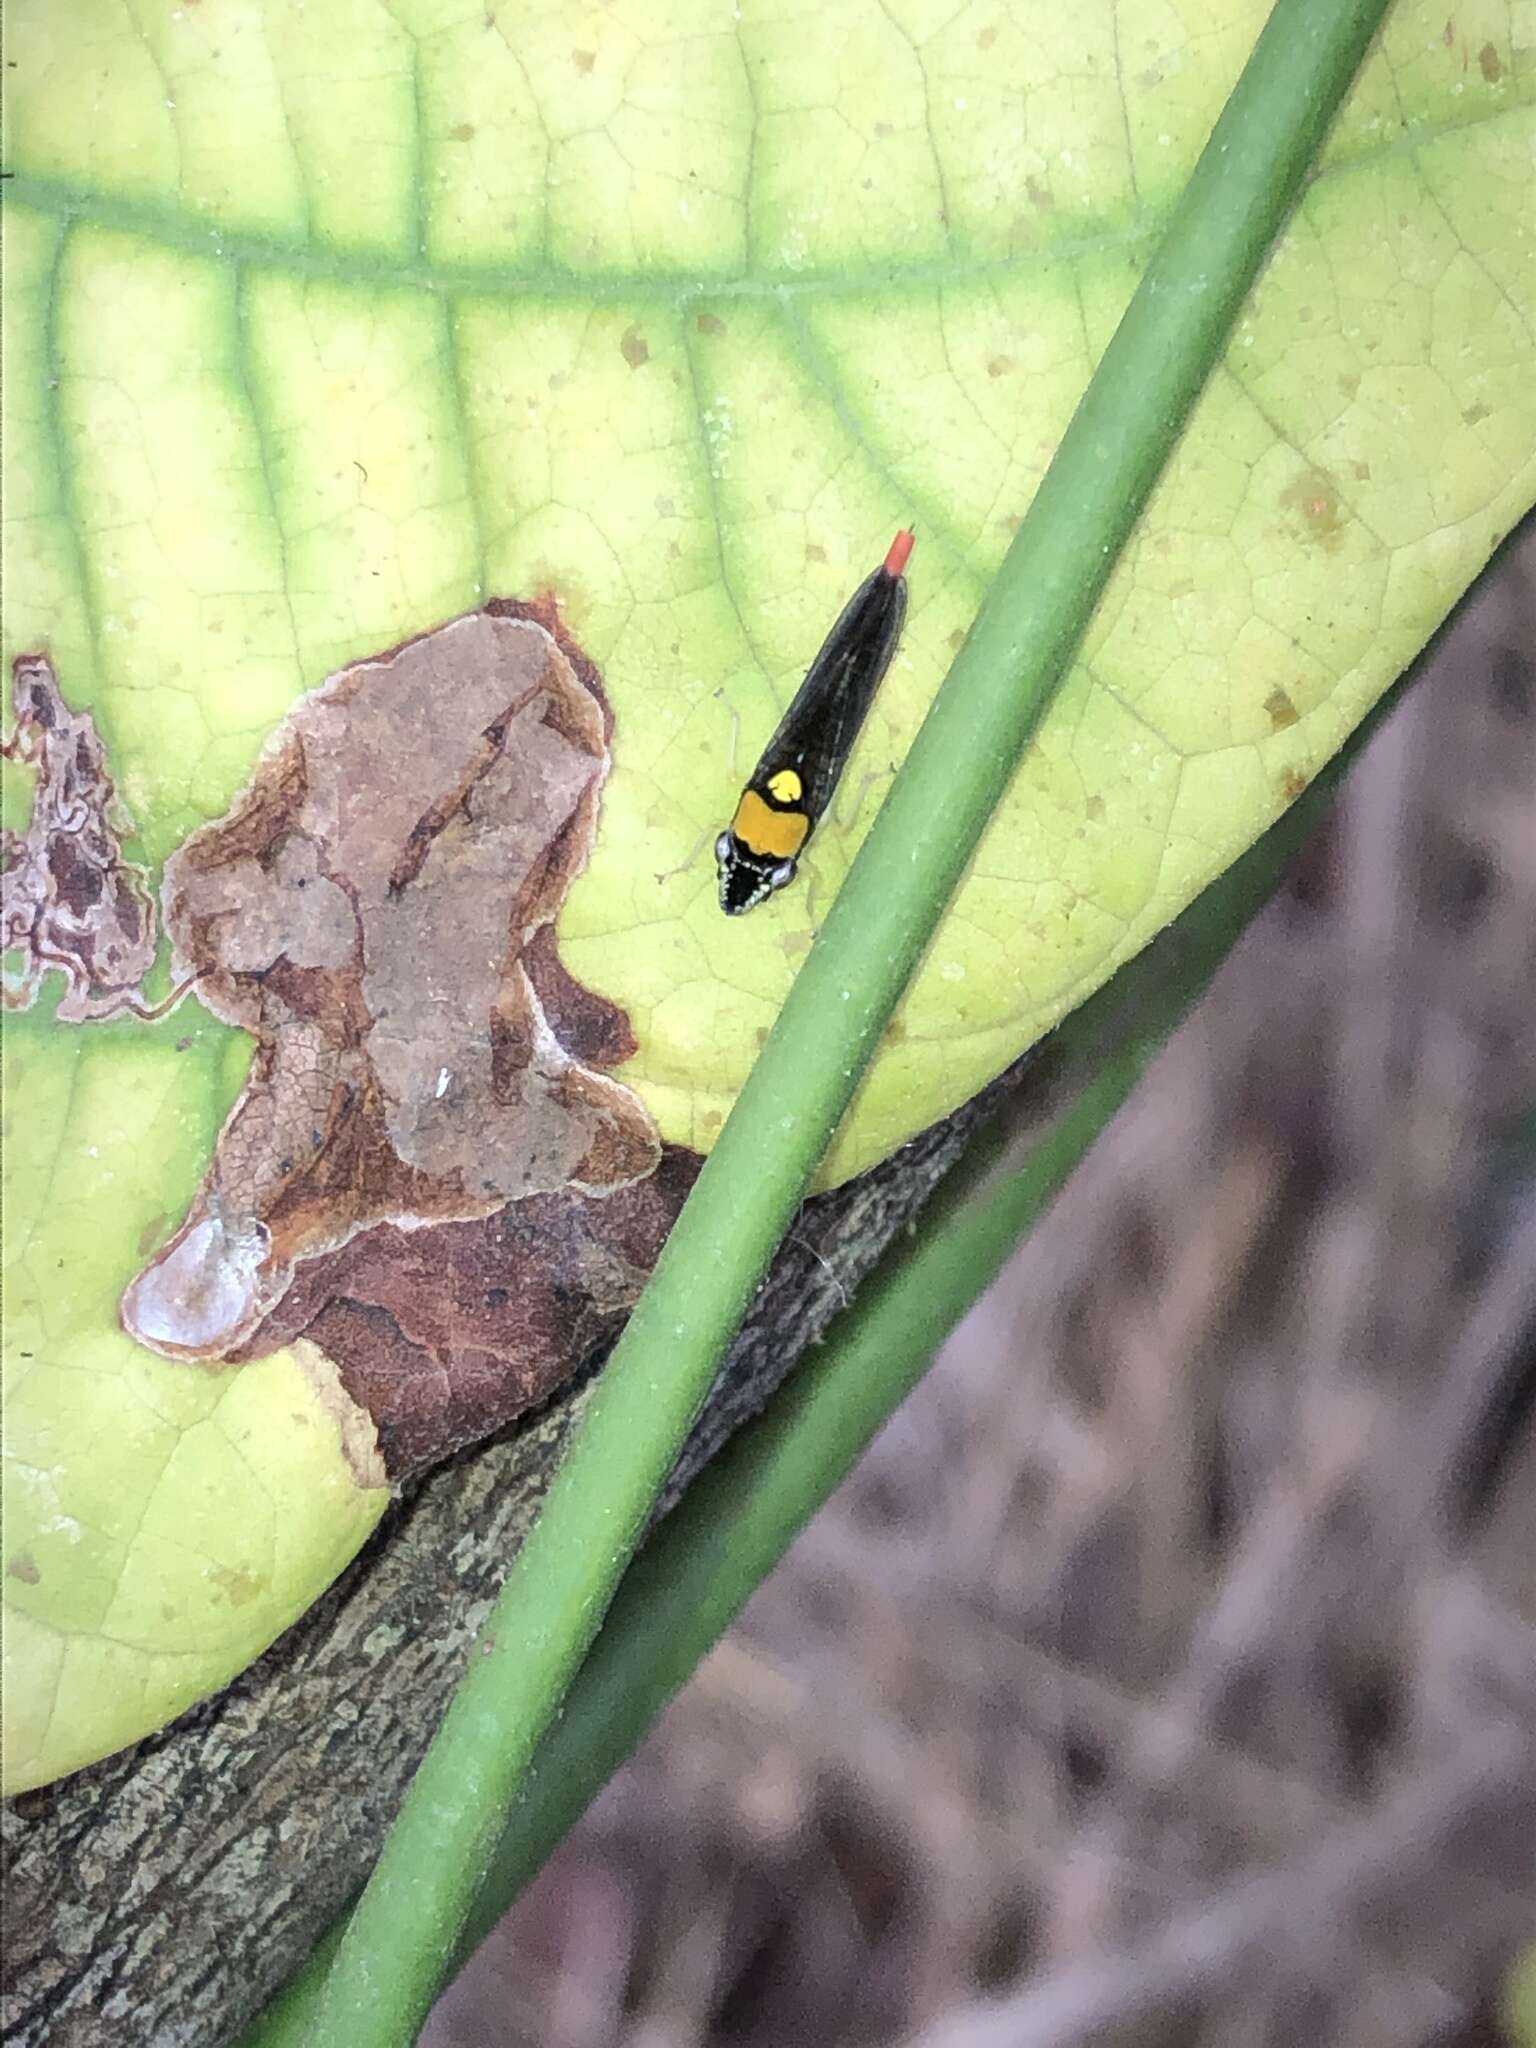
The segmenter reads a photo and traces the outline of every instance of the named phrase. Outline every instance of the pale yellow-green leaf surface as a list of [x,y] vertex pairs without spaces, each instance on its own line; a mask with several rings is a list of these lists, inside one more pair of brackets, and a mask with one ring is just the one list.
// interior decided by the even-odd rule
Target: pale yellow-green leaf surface
[[[151,868],[235,795],[282,713],[329,672],[497,596],[557,595],[570,630],[601,666],[617,725],[595,854],[558,923],[569,968],[629,1011],[640,1050],[621,1070],[671,1140],[708,1147],[1258,29],[1259,0],[1085,0],[1071,8],[953,0],[631,0],[601,7],[374,0],[12,0],[7,17],[5,656],[46,648],[68,704],[92,709]],[[997,817],[835,1148],[830,1175],[854,1173],[965,1099],[1139,947],[1276,816],[1417,649],[1536,493],[1535,19],[1528,0],[1398,5],[1038,740]],[[173,1364],[133,1348],[116,1321],[120,1290],[185,1211],[250,1047],[189,1002],[161,1023],[58,1024],[46,999],[6,1023],[7,1773],[32,1783],[125,1742],[234,1672],[310,1601],[375,1521],[383,1493],[353,1486],[326,1413],[291,1356],[224,1371]],[[797,884],[745,919],[721,917],[707,846],[839,604],[905,523],[918,531],[905,642]],[[27,777],[7,764],[7,821],[26,822]]]

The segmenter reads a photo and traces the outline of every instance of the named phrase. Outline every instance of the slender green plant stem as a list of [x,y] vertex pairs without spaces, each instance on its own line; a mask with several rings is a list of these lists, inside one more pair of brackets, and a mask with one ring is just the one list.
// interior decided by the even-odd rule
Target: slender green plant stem
[[[892,1245],[851,1304],[788,1381],[699,1478],[633,1561],[560,1713],[543,1735],[460,1942],[460,1963],[488,1932],[843,1477],[1103,1129],[1169,1033],[1200,997],[1250,917],[1264,902],[1421,662],[1376,707],[1292,808],[1151,945],[1057,1029],[1045,1065],[1067,1072],[1052,1088],[1066,1104],[1024,1149],[1001,1118],[984,1127],[923,1213],[914,1233]],[[239,2048],[303,2048],[344,1915],[285,1989],[242,2038]],[[997,1171],[1009,1152],[1018,1163]]]
[[413,2040],[461,1933],[476,1888],[535,1747],[587,1648],[728,1343],[983,827],[1085,629],[1098,595],[1194,402],[1387,0],[1278,0],[1008,554],[669,1239],[508,1579],[481,1646],[423,1763],[335,1957],[312,2037],[318,2048],[380,2048]]
[[[741,1608],[895,1406],[916,1383],[937,1349],[1121,1103],[1144,1063],[1139,1047],[1109,1060],[1022,1165],[983,1198],[966,1200],[1000,1150],[993,1131],[982,1134],[958,1178],[926,1211],[915,1256],[905,1240],[892,1250],[830,1332],[765,1408],[708,1467],[632,1562],[559,1714],[545,1732],[461,1935],[455,1967],[477,1946]],[[242,2038],[238,2048],[303,2048],[343,1921]]]
[[849,1305],[752,1422],[709,1465],[637,1555],[562,1709],[542,1740],[466,1927],[460,1962],[489,1931],[837,1486],[1098,1139],[1169,1036],[1205,991],[1253,914],[1264,905],[1332,800],[1337,785],[1398,698],[1394,688],[1293,807],[1168,930],[1066,1021],[1051,1047],[1070,1070],[1059,1087],[1065,1104],[1023,1143],[1011,1137],[1006,1117],[982,1129],[927,1208],[913,1237],[895,1241]]

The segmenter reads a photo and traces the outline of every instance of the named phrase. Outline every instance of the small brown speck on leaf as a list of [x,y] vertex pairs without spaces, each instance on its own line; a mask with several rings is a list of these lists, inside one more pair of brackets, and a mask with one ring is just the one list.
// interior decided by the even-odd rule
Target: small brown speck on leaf
[[6,1568],[7,1576],[29,1585],[39,1584],[42,1576],[37,1563],[28,1552],[22,1550],[10,1559]]
[[260,1596],[266,1589],[267,1579],[262,1575],[226,1566],[214,1566],[207,1572],[208,1579],[223,1595],[231,1607],[241,1608]]
[[584,49],[579,49],[572,52],[572,61],[577,70],[585,74],[590,74],[595,65],[596,59],[595,51]]
[[1283,688],[1276,686],[1265,699],[1264,708],[1270,718],[1273,729],[1279,731],[1296,724],[1300,716],[1291,697]]
[[626,361],[632,369],[638,369],[650,360],[650,350],[637,324],[630,324],[621,338],[621,351]]
[[1481,75],[1486,83],[1495,84],[1501,80],[1504,68],[1496,48],[1492,43],[1485,43],[1480,49],[1478,58]]
[[175,1359],[238,1362],[306,1337],[338,1367],[343,1394],[368,1410],[393,1478],[479,1435],[551,1391],[630,1305],[681,1199],[679,1171],[659,1176],[660,1141],[639,1099],[601,1070],[635,1051],[625,1015],[571,977],[558,957],[552,920],[590,851],[608,758],[609,716],[596,671],[564,633],[553,605],[500,601],[338,673],[294,707],[226,816],[192,835],[167,862],[162,898],[178,971],[196,972],[208,1008],[258,1041],[246,1088],[227,1118],[199,1195],[174,1235],[124,1291],[121,1317],[131,1336]]
[[138,1258],[146,1258],[166,1233],[172,1220],[168,1214],[162,1211],[155,1214],[146,1221],[137,1238],[135,1247]]
[[1318,542],[1331,552],[1340,544],[1347,516],[1334,482],[1324,471],[1314,469],[1306,472],[1281,493],[1281,505],[1301,515],[1308,537]]
[[697,331],[714,337],[725,332],[725,323],[720,317],[712,313],[705,312],[698,315],[696,323]]

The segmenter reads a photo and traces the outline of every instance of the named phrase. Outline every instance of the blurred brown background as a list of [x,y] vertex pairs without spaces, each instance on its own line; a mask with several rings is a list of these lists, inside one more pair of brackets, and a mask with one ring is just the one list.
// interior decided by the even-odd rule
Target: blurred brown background
[[1058,2044],[1495,2048],[1498,1986],[1536,1923],[1536,549],[1529,533],[1473,602],[1365,759],[1329,823],[1073,1184],[829,1507],[435,2012],[428,2048],[761,2048],[905,2042],[931,2048]]

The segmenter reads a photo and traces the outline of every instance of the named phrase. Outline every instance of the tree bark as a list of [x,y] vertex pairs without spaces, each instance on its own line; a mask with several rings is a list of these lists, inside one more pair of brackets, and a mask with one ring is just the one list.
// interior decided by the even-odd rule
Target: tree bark
[[[406,1783],[420,1758],[593,1383],[593,1368],[536,1414],[409,1487],[354,1564],[295,1626],[229,1687],[132,1749],[13,1802],[2,1817],[6,1860],[5,2039],[16,2048],[208,2048],[233,2039],[288,1977],[366,1878]],[[886,1245],[912,1222],[943,1175],[1019,1069],[860,1180],[807,1202],[767,1279],[678,1464],[664,1506],[762,1403],[854,1290]]]

